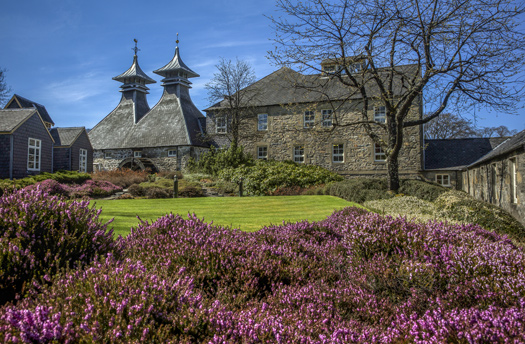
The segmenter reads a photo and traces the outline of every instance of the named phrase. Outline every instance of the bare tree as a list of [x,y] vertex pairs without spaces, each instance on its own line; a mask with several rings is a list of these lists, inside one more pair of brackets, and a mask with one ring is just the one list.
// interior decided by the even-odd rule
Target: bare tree
[[230,147],[235,150],[238,146],[240,138],[240,128],[244,119],[254,114],[250,105],[255,100],[256,92],[252,89],[247,87],[255,82],[256,79],[255,74],[250,64],[246,61],[237,59],[235,62],[221,58],[220,62],[216,66],[218,71],[209,83],[205,86],[208,92],[208,98],[211,103],[217,103],[211,107],[215,116],[224,120],[227,125],[227,135],[231,142]]
[[[405,128],[421,125],[437,117],[449,106],[467,107],[474,103],[482,103],[494,109],[507,112],[515,109],[515,105],[523,94],[523,82],[519,74],[523,67],[525,38],[520,28],[525,8],[524,2],[513,0],[311,0],[307,1],[277,0],[277,6],[283,16],[270,17],[276,32],[275,49],[269,53],[278,65],[289,66],[303,73],[321,73],[320,61],[328,59],[339,61],[341,67],[326,73],[329,78],[337,81],[348,96],[339,101],[358,95],[362,103],[359,120],[351,125],[361,125],[373,141],[382,147],[386,154],[390,191],[399,188],[398,157],[403,144]],[[368,118],[367,109],[373,102],[380,102],[386,109],[385,123]],[[410,117],[414,107],[424,106],[428,115],[423,118]],[[355,69],[356,63],[361,61],[363,69]]]
[[465,138],[476,137],[477,133],[472,122],[472,121],[462,118],[454,114],[448,113],[442,113],[441,115],[424,124],[424,134],[426,139],[448,139]]
[[9,94],[12,90],[9,88],[5,79],[5,76],[6,70],[0,68],[0,106],[4,105],[4,104],[8,99]]
[[477,132],[478,136],[481,137],[499,137],[512,136],[516,134],[517,134],[517,130],[510,130],[505,126],[501,125],[503,126],[493,127],[486,127],[480,128]]

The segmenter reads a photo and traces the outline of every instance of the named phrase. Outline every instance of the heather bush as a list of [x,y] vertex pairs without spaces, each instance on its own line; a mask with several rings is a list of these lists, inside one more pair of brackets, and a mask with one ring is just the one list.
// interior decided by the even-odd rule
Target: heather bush
[[68,201],[57,196],[52,196],[38,187],[32,190],[22,190],[0,197],[0,304],[14,299],[16,295],[25,296],[33,282],[49,281],[50,277],[66,266],[80,266],[89,262],[99,255],[113,250],[114,246],[112,235],[112,230],[107,230],[107,224],[102,224],[98,218],[100,211],[89,208],[89,201]]
[[[173,190],[168,189],[154,186],[146,188],[145,189],[145,197],[149,199],[170,198],[173,194]],[[171,195],[170,193],[171,190]]]
[[130,194],[135,197],[141,197],[145,195],[145,190],[141,185],[137,184],[134,184],[130,186],[127,189]]
[[219,173],[219,177],[229,182],[239,183],[242,177],[245,193],[252,195],[264,195],[269,194],[280,188],[293,187],[307,188],[311,186],[342,180],[342,177],[335,173],[316,165],[311,165],[299,164],[289,161],[285,162],[257,160],[253,166],[241,166],[237,168],[225,168]]
[[138,184],[149,180],[148,179],[149,173],[146,171],[135,171],[128,169],[116,169],[118,170],[106,171],[102,171],[92,172],[91,176],[93,180],[99,180],[111,182],[113,184],[123,188],[126,188],[133,184]]
[[92,178],[88,173],[82,173],[74,171],[61,171],[63,170],[53,173],[44,172],[38,175],[27,177],[22,179],[14,180],[5,179],[0,181],[0,188],[4,191],[12,192],[14,190],[19,189],[41,182],[48,180],[52,180],[58,183],[63,184],[81,184]]
[[525,252],[504,237],[474,225],[448,225],[438,222],[414,223],[402,218],[385,217],[355,208],[346,208],[317,223],[303,222],[267,227],[253,233],[214,226],[196,218],[167,215],[152,223],[143,222],[126,237],[117,242],[126,259],[100,261],[83,270],[71,271],[34,299],[26,299],[15,306],[0,309],[0,341],[115,342],[298,343],[453,343],[525,342]]
[[33,190],[38,188],[44,191],[50,195],[60,195],[72,198],[93,197],[103,197],[111,195],[123,189],[109,182],[100,180],[88,180],[80,185],[74,185],[61,184],[54,180],[49,179],[29,186],[24,189]]

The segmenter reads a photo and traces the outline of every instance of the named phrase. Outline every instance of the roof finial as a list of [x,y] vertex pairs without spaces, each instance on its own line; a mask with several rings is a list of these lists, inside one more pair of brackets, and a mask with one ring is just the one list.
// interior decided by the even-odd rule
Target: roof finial
[[138,51],[140,51],[137,46],[138,41],[135,37],[134,41],[135,43],[135,47],[131,49],[135,52],[135,56],[136,56]]
[[177,33],[177,40],[176,41],[178,47],[179,40],[178,37],[179,33]]

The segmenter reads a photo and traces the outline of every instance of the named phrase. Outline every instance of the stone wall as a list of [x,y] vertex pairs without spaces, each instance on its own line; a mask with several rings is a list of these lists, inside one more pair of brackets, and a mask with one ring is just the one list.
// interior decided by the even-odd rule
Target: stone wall
[[[169,171],[184,170],[190,157],[197,159],[209,148],[190,146],[179,146],[177,147],[159,147],[136,149],[118,149],[94,150],[93,156],[94,170],[114,170],[122,166],[122,163],[128,159],[134,157],[134,151],[141,151],[141,158],[151,161],[159,171]],[[168,151],[176,151],[176,156],[168,156]]]
[[[271,106],[258,108],[258,114],[268,114],[268,130],[258,130],[257,114],[243,121],[240,132],[240,144],[244,146],[245,150],[257,158],[258,147],[267,147],[269,159],[282,160],[294,160],[294,146],[304,145],[304,162],[321,166],[346,176],[370,176],[387,174],[386,163],[374,161],[374,144],[361,126],[343,126],[360,119],[359,104],[351,104],[336,112],[333,122],[341,125],[323,127],[322,116],[322,110],[330,109],[329,105],[315,104],[293,106]],[[399,158],[400,174],[405,175],[417,175],[422,168],[422,134],[419,126],[405,129],[404,144]],[[211,138],[211,143],[223,147],[229,144],[226,134],[217,134],[213,113],[208,113],[206,126],[208,134]],[[343,162],[334,162],[332,158],[333,145],[343,144]],[[312,128],[304,128],[304,114],[305,110],[314,111],[314,123]],[[416,120],[420,115],[417,107],[413,107],[411,117]],[[368,111],[372,119],[374,110],[372,105]]]
[[[525,163],[525,150],[521,149],[505,155],[497,157],[489,161],[470,168],[462,173],[463,184],[461,189],[476,198],[496,205],[508,211],[518,220],[525,225],[525,183],[524,179]],[[513,202],[512,191],[511,162],[516,163],[517,202]]]
[[448,175],[449,179],[450,185],[443,185],[444,187],[448,187],[454,189],[461,189],[462,185],[462,171],[458,170],[426,170],[421,173],[424,180],[431,182],[438,183],[436,176],[439,175]]

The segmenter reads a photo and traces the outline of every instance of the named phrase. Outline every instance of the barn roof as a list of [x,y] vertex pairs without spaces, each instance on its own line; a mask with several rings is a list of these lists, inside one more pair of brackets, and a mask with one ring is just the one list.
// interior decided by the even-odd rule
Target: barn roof
[[69,146],[73,145],[80,135],[85,131],[85,127],[62,127],[58,128],[54,128],[50,129],[51,136],[52,136],[55,142],[55,146]]
[[507,139],[495,148],[490,152],[474,162],[469,166],[474,166],[479,164],[490,160],[494,158],[514,151],[520,149],[525,149],[525,130],[524,130]]

